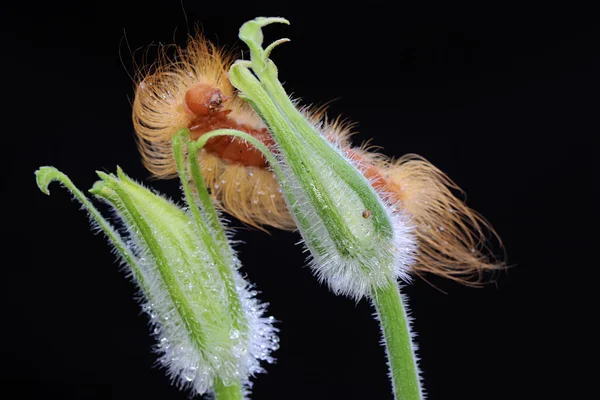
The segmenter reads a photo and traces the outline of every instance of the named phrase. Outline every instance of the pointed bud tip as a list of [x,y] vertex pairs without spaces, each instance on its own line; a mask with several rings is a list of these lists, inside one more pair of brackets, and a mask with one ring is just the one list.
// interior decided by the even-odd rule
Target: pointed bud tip
[[111,179],[111,175],[106,173],[102,171],[95,171],[98,176],[103,180],[109,180]]
[[93,185],[91,189],[88,190],[89,193],[100,197],[105,197],[105,198],[111,195],[111,194],[115,192],[107,186],[107,182],[100,180],[101,181],[96,181]]

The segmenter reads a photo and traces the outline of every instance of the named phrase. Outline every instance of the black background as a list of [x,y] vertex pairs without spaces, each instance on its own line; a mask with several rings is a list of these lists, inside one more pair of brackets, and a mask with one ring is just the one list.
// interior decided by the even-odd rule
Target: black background
[[[564,10],[483,10],[421,11],[385,9],[345,4],[345,14],[326,15],[304,3],[302,12],[258,5],[248,12],[223,16],[235,8],[231,3],[190,1],[134,1],[117,4],[40,4],[25,2],[2,5],[2,173],[0,185],[3,217],[2,316],[2,398],[121,399],[185,399],[154,364],[147,321],[133,297],[134,287],[118,269],[101,235],[92,235],[86,217],[66,192],[53,185],[50,198],[36,190],[33,173],[39,165],[55,165],[84,190],[96,180],[94,170],[113,171],[118,164],[130,175],[177,199],[179,195],[177,181],[152,181],[140,162],[130,118],[134,62],[142,62],[148,44],[185,43],[187,33],[199,22],[209,40],[242,49],[236,33],[241,23],[258,15],[282,15],[293,25],[266,28],[267,41],[287,36],[293,39],[272,54],[288,91],[308,104],[332,101],[329,112],[358,122],[356,144],[371,138],[387,155],[420,154],[445,171],[468,193],[468,204],[485,215],[503,238],[511,269],[483,289],[471,289],[431,276],[435,288],[420,280],[406,288],[414,317],[425,387],[431,399],[502,399],[575,398],[574,392],[586,379],[574,379],[577,357],[587,354],[583,342],[585,304],[591,304],[583,283],[597,266],[592,238],[596,238],[597,160],[592,137],[598,134],[597,113],[598,53],[594,25],[585,21],[585,9],[571,15]],[[281,347],[267,373],[256,378],[252,399],[391,399],[379,329],[368,303],[338,298],[319,285],[304,264],[296,234],[272,230],[271,236],[233,223],[243,244],[237,246],[248,278],[258,286],[281,330]],[[154,62],[152,47],[145,58]]]

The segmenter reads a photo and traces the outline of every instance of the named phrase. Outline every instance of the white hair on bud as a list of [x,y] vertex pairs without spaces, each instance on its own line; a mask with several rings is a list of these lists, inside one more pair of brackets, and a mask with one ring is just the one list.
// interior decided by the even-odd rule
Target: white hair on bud
[[[309,264],[319,281],[326,283],[332,292],[348,296],[358,300],[371,294],[373,289],[388,286],[390,281],[395,281],[399,278],[409,283],[411,267],[414,263],[417,246],[414,228],[409,217],[398,207],[389,200],[391,196],[376,190],[380,204],[385,211],[392,227],[393,232],[390,238],[380,237],[376,238],[376,251],[380,257],[363,255],[358,248],[351,259],[340,254],[323,223],[294,174],[284,159],[281,149],[277,155],[282,172],[283,185],[289,187],[295,199],[295,204],[289,204],[291,209],[295,209],[294,218],[302,236],[304,244],[309,255]],[[327,185],[328,192],[340,207],[351,198],[355,199],[354,203],[360,203],[356,194],[331,168],[324,159],[315,153],[309,160]],[[340,156],[360,170],[361,166],[344,154],[339,142],[328,143]],[[321,255],[307,238],[316,237],[320,240],[319,246],[325,250]],[[300,224],[296,212],[301,213],[301,217],[310,222],[308,229]],[[349,210],[361,215],[366,209]],[[394,260],[388,264],[380,261],[390,257]],[[366,229],[364,235],[376,235],[373,231]],[[361,171],[356,173],[362,177]],[[321,128],[317,124],[316,129]]]
[[[179,259],[169,259],[170,269],[182,271],[188,269],[191,261],[205,266],[207,277],[203,282],[206,286],[201,288],[192,286],[190,279],[188,284],[182,281],[185,274],[178,273],[179,284],[196,317],[201,323],[203,332],[209,333],[205,344],[201,350],[191,339],[182,317],[176,307],[149,249],[137,229],[129,223],[131,219],[125,210],[107,202],[113,209],[123,224],[128,246],[136,256],[137,262],[144,284],[143,291],[136,279],[132,277],[140,289],[139,300],[143,310],[149,316],[151,332],[158,342],[153,349],[158,355],[158,364],[164,368],[172,383],[180,389],[192,390],[195,394],[211,394],[217,379],[221,380],[225,386],[241,382],[246,393],[251,386],[250,377],[265,371],[260,361],[271,363],[275,360],[270,354],[279,347],[279,340],[276,334],[278,329],[273,326],[274,319],[265,315],[267,304],[260,303],[256,297],[257,291],[241,275],[237,269],[239,262],[235,254],[229,265],[240,301],[247,329],[246,333],[231,327],[228,338],[220,338],[210,334],[211,330],[223,330],[218,321],[213,321],[205,316],[206,307],[190,295],[201,290],[209,291],[215,302],[222,303],[226,301],[225,288],[206,249],[198,247],[193,255],[181,254]],[[196,229],[185,232],[175,232],[181,241],[188,240],[190,234],[197,234]],[[161,213],[161,207],[153,207],[152,213]],[[173,205],[172,201],[161,196],[165,200]],[[193,243],[202,243],[200,238]],[[127,276],[132,275],[128,267]]]

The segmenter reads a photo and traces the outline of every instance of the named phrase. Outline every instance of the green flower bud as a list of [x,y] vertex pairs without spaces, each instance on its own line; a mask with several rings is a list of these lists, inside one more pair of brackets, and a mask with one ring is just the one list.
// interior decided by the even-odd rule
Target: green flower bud
[[244,24],[240,30],[240,38],[250,47],[251,61],[237,61],[230,69],[230,80],[268,125],[276,144],[277,161],[275,171],[300,232],[312,256],[311,265],[317,276],[336,293],[346,294],[358,299],[401,278],[408,280],[416,244],[409,219],[385,199],[343,153],[338,145],[330,143],[319,131],[319,127],[310,123],[289,98],[278,79],[276,66],[268,57],[273,48],[288,39],[278,40],[265,49],[261,47],[263,38],[261,27],[274,22],[288,23],[283,18],[258,18]]
[[276,330],[272,325],[273,319],[264,317],[265,306],[258,302],[250,285],[238,274],[239,263],[228,244],[219,243],[219,235],[209,229],[204,221],[193,218],[192,214],[130,179],[119,169],[116,175],[97,172],[101,179],[93,187],[90,192],[107,203],[115,210],[127,233],[126,240],[122,239],[110,225],[65,175],[51,167],[42,167],[36,173],[39,188],[45,193],[50,182],[56,180],[68,188],[90,213],[92,218],[104,232],[131,269],[133,277],[143,294],[144,301],[143,308],[150,317],[152,331],[158,341],[156,348],[161,363],[174,383],[181,388],[189,388],[200,394],[232,387],[239,388],[237,399],[242,397],[241,385],[249,383],[249,377],[261,371],[260,360],[273,361],[269,353],[277,348]]

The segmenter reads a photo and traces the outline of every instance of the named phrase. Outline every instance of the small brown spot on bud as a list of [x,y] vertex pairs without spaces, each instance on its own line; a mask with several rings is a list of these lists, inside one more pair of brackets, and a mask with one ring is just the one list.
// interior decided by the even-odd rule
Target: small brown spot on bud
[[372,215],[372,211],[370,210],[364,210],[362,213],[362,217],[366,219],[367,219]]

